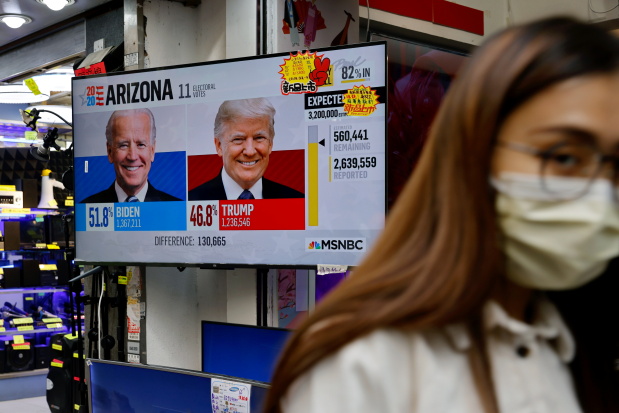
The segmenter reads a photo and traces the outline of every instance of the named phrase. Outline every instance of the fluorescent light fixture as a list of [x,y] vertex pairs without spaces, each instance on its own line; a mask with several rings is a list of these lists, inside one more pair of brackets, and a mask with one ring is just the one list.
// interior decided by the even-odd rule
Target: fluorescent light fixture
[[74,4],[75,0],[37,0],[39,3],[47,5],[50,9],[54,11],[58,11],[64,8],[65,6]]
[[23,104],[43,102],[49,99],[49,94],[43,93],[36,95],[30,91],[27,87],[22,84],[10,84],[8,85],[0,85],[0,103]]
[[34,76],[32,78],[36,83],[40,91],[50,94],[49,92],[71,92],[71,79],[74,75],[73,70],[68,68],[63,69],[53,69],[48,71],[43,74]]
[[33,20],[29,17],[24,15],[16,14],[0,14],[0,21],[4,23],[9,27],[15,29],[20,27],[24,24],[29,23]]
[[[30,112],[32,109],[36,109],[39,111],[43,111],[38,113],[39,118],[38,122],[46,123],[51,124],[64,124],[66,123],[54,114],[56,114],[68,121],[72,124],[72,109],[70,106],[56,105],[38,105],[36,106],[31,106],[26,109],[26,112]],[[54,113],[51,113],[45,111],[50,111]]]

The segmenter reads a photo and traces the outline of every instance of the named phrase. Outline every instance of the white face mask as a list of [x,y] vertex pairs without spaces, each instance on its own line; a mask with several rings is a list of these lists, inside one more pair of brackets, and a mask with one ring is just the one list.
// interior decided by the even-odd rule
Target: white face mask
[[[491,178],[492,185],[498,190],[496,207],[500,226],[504,234],[508,278],[522,286],[538,289],[559,290],[576,288],[590,281],[602,273],[611,259],[619,255],[619,207],[613,199],[614,188],[610,181],[601,179],[595,180],[586,194],[576,199],[557,201],[544,191],[538,175],[503,173],[497,178]],[[570,181],[579,178],[555,178],[569,186]]]

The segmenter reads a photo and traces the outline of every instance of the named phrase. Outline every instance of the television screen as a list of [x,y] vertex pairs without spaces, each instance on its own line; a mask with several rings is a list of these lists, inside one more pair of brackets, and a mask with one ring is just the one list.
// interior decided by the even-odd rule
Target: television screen
[[[122,412],[126,413],[149,412],[222,412],[227,404],[236,398],[240,398],[239,393],[246,391],[243,399],[237,401],[239,411],[260,412],[269,385],[238,379],[227,379],[194,371],[99,360],[87,359],[87,384],[89,395],[90,413]],[[227,400],[221,400],[226,396]]]
[[386,125],[386,44],[378,42],[183,66],[73,78],[74,153],[77,259],[79,263],[178,264],[287,265],[301,267],[333,262],[343,265],[356,265],[384,227],[386,183],[385,141]]
[[202,371],[209,373],[237,377],[264,382],[270,382],[272,372],[278,357],[291,331],[283,329],[204,321],[202,321]]
[[[66,227],[62,215],[44,215],[46,243],[49,244],[54,244],[63,247],[67,246],[65,231]],[[73,247],[75,239],[74,232],[74,223],[73,219],[69,219],[67,223],[69,232],[69,247]]]
[[[45,227],[42,218],[25,217],[15,222],[19,222],[19,243],[21,249],[44,248],[45,244]],[[12,234],[8,234],[8,236],[12,236]]]

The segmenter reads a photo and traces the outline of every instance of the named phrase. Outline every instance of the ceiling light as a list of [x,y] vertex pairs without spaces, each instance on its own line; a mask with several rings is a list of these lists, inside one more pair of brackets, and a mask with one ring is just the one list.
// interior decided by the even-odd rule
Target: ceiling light
[[21,84],[11,84],[7,85],[0,85],[0,103],[25,104],[45,101],[49,99],[49,95],[44,93],[37,95],[33,93],[25,86]]
[[67,92],[71,91],[71,79],[74,75],[73,70],[68,68],[66,69],[52,69],[40,75],[33,76],[32,78],[36,83],[40,91],[51,94],[47,92]]
[[62,9],[66,6],[69,5],[74,4],[75,0],[37,0],[37,2],[47,5],[51,10],[58,11]]
[[29,23],[33,20],[29,17],[24,15],[14,14],[2,14],[0,17],[0,21],[4,23],[11,28],[19,28],[24,24]]

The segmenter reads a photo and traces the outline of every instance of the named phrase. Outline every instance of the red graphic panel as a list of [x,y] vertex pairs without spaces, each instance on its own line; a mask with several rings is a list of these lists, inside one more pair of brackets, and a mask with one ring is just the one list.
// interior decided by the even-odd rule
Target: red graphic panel
[[[269,164],[264,176],[265,178],[290,187],[300,192],[305,193],[305,150],[286,150],[284,151],[272,151],[269,157]],[[188,156],[188,191],[212,179],[218,175],[223,165],[221,158],[217,154],[211,155],[202,155]]]
[[297,199],[265,199],[249,201],[238,200],[220,201],[219,206],[219,230],[305,230],[305,199],[299,198]]

